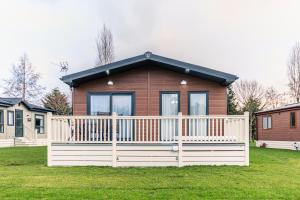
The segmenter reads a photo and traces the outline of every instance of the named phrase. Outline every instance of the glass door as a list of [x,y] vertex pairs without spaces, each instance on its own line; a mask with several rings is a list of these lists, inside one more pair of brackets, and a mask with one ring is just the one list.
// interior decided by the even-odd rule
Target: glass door
[[[131,116],[133,115],[132,96],[131,94],[113,94],[112,97],[112,112],[114,112],[119,116]],[[134,128],[133,120],[118,120],[117,127],[117,139],[123,141],[130,141],[133,137],[134,133],[133,126]]]
[[[189,115],[198,115],[198,116],[202,115],[206,115],[208,114],[207,103],[207,93],[205,92],[190,92],[189,95]],[[208,124],[206,119],[192,119],[190,120],[189,121],[189,136],[207,136],[207,124]]]
[[[161,115],[164,116],[171,116],[178,115],[179,109],[179,93],[177,92],[162,92],[161,95],[161,100],[160,104],[161,108]],[[169,140],[173,139],[174,136],[178,136],[178,124],[177,120],[171,119],[162,119],[161,122],[161,139],[164,140]]]
[[15,137],[23,137],[23,111],[21,110],[16,110],[15,113]]

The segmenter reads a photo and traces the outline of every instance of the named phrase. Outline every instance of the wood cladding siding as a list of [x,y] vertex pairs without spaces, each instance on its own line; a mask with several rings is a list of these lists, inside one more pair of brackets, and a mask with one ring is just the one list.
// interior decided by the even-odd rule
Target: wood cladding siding
[[[279,112],[265,113],[259,114],[256,116],[257,124],[257,139],[259,140],[263,140],[284,141],[300,141],[300,110],[299,108],[294,110],[292,109],[285,111],[283,110]],[[272,118],[272,125],[271,129],[263,129],[263,117],[266,116],[271,116]],[[296,118],[296,127],[290,127],[290,114],[291,112],[295,112]]]
[[[74,88],[73,93],[73,115],[87,115],[87,92],[135,92],[135,115],[141,116],[154,115],[159,115],[160,101],[160,92],[165,91],[176,91],[180,92],[180,110],[184,115],[188,115],[188,92],[193,91],[203,91],[208,92],[209,105],[208,106],[209,114],[227,114],[227,100],[226,87],[212,81],[203,80],[187,74],[183,74],[152,65],[144,66],[102,78],[98,78],[84,83]],[[112,86],[108,86],[107,83],[110,79],[115,84]],[[187,85],[180,85],[181,80],[187,80]]]

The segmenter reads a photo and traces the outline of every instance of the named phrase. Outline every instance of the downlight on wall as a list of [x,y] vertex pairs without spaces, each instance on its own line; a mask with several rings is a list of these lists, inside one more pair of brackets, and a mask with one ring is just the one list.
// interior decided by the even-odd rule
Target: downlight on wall
[[182,85],[187,85],[187,81],[185,80],[183,80],[179,83]]
[[110,80],[107,82],[108,87],[109,86],[113,86],[114,84],[114,82]]

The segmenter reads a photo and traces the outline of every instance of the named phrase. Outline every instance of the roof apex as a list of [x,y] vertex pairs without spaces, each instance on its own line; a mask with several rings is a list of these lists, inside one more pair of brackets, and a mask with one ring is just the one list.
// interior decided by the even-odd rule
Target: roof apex
[[129,58],[118,61],[108,64],[92,68],[75,73],[64,76],[61,79],[62,81],[71,86],[75,86],[75,85],[85,81],[90,80],[96,77],[100,77],[107,76],[113,73],[117,73],[121,69],[129,69],[136,64],[144,62],[150,62],[159,63],[161,67],[165,67],[169,69],[175,70],[181,73],[185,73],[197,76],[197,77],[214,81],[226,86],[230,84],[239,78],[235,75],[231,74],[205,67],[192,64],[169,58],[156,55],[149,51],[144,53],[144,54]]

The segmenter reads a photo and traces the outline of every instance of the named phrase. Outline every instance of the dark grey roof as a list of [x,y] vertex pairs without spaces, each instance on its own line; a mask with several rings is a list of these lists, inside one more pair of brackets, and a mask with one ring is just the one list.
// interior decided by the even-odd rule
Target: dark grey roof
[[9,107],[13,105],[13,104],[9,102],[2,99],[0,99],[0,106],[5,107]]
[[22,98],[1,98],[0,96],[0,106],[8,107],[13,106],[19,103],[23,103],[27,109],[31,111],[42,112],[53,112],[53,110],[49,109],[39,106],[32,104],[22,100]]
[[61,80],[67,84],[71,86],[75,86],[81,83],[95,78],[107,76],[109,74],[111,74],[137,67],[147,63],[153,63],[159,66],[182,73],[185,73],[196,76],[203,79],[210,80],[217,82],[223,85],[229,85],[237,79],[239,78],[235,75],[227,73],[204,67],[172,59],[153,54],[151,52],[147,52],[141,55],[119,61],[115,62],[105,65],[96,67],[68,75],[62,77]]
[[257,112],[254,114],[259,114],[271,112],[280,111],[292,109],[297,109],[299,108],[300,110],[300,103],[295,103],[291,104],[288,104],[277,108],[265,110]]

